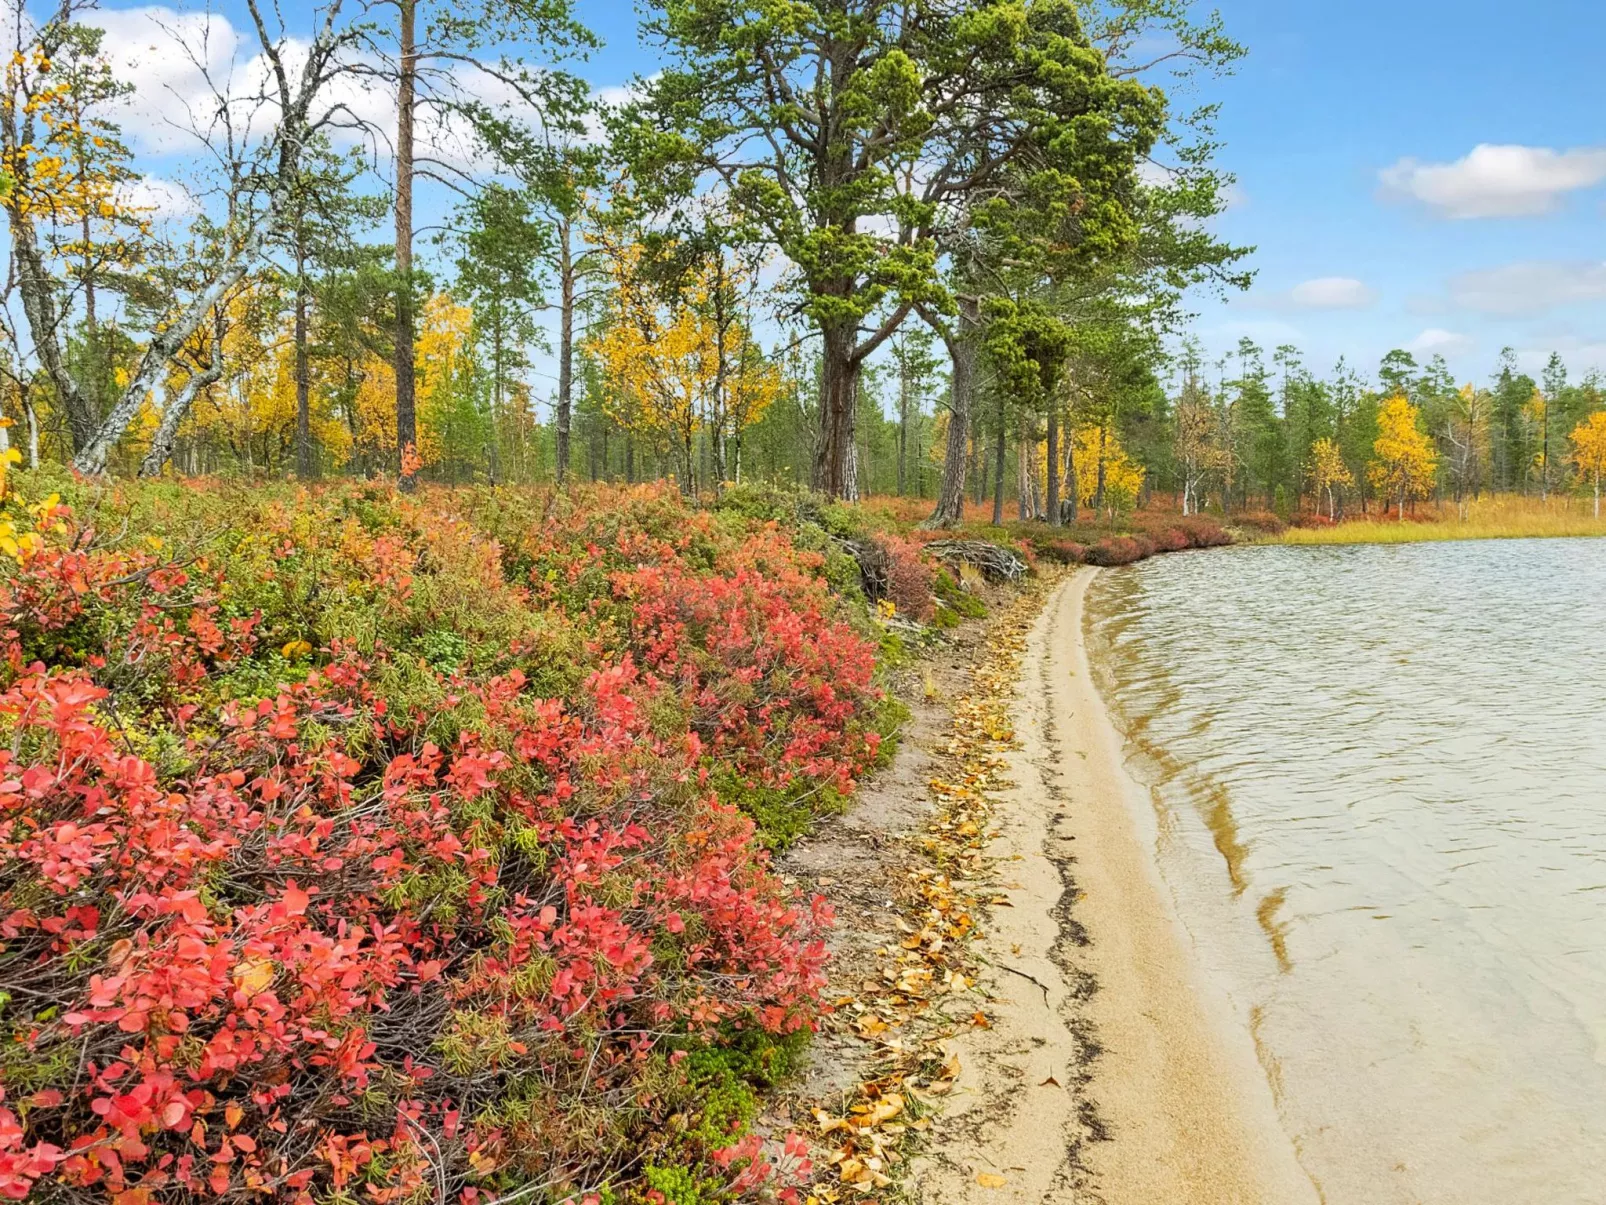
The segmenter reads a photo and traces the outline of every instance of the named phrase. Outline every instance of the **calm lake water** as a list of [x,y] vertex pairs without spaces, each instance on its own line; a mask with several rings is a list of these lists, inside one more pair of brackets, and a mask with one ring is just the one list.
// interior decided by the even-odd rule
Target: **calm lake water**
[[1286,1128],[1328,1205],[1559,1205],[1606,1202],[1606,539],[1312,548],[1263,547],[1170,556],[1102,574],[1092,589],[1089,622],[1101,687],[1159,817],[1159,862],[1203,961],[1249,1024]]

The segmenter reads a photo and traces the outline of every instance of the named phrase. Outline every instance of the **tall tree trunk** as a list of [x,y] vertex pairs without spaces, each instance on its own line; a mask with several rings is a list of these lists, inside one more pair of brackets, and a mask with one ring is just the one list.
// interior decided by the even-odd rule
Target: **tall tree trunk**
[[824,326],[820,400],[820,439],[814,473],[814,487],[831,497],[854,501],[857,496],[856,466],[853,445],[860,364],[854,357],[855,325],[841,322]]
[[417,62],[415,27],[417,0],[397,0],[399,11],[399,58],[396,160],[395,235],[395,265],[397,280],[395,347],[393,360],[396,394],[397,449],[401,462],[400,483],[403,489],[412,489],[415,483],[408,454],[417,450],[415,379],[415,327],[412,270],[415,85]]
[[979,324],[979,302],[974,298],[960,297],[958,323],[953,331],[940,331],[950,354],[951,370],[949,419],[943,469],[936,508],[924,526],[935,528],[955,526],[962,521],[966,492],[965,487],[971,452],[970,423],[978,360],[977,331]]
[[1046,505],[1048,522],[1053,526],[1061,526],[1063,519],[1060,510],[1059,422],[1059,406],[1057,400],[1051,400],[1047,414],[1046,449]]
[[572,414],[572,380],[574,313],[576,297],[571,221],[566,217],[558,222],[560,265],[560,336],[556,414],[556,480],[561,486],[567,479],[570,457]]
[[37,469],[39,465],[39,423],[37,411],[31,399],[31,389],[25,384],[21,390],[21,402],[27,427],[28,447],[28,465],[30,469]]
[[93,349],[97,322],[97,312],[95,287],[91,251],[91,234],[89,214],[86,210],[82,217],[83,262],[82,267],[82,278],[85,302],[85,332]]
[[84,392],[87,408],[99,415],[102,393],[102,372],[108,367],[98,335],[97,300],[92,259],[90,216],[86,210],[82,218],[81,233],[83,245],[82,265],[81,269],[85,303],[85,316],[84,333],[86,371],[81,374],[80,387]]
[[1079,516],[1080,485],[1077,472],[1073,429],[1068,428],[1064,442],[1065,464],[1064,478],[1065,484],[1065,497],[1064,512],[1067,522],[1076,522]]
[[1542,501],[1548,501],[1549,470],[1548,444],[1550,399],[1545,399],[1542,411],[1541,470],[1540,484]]
[[1096,512],[1101,511],[1104,505],[1106,488],[1106,464],[1108,423],[1100,426],[1099,441],[1099,450],[1096,471],[1095,491],[1093,503]]
[[312,437],[310,427],[310,374],[308,344],[308,313],[305,268],[306,254],[304,222],[298,224],[296,235],[296,282],[294,324],[296,409],[296,449],[297,477],[304,482],[310,481],[314,475]]
[[996,389],[997,402],[996,411],[996,443],[995,456],[996,478],[994,485],[992,522],[994,526],[1001,526],[1003,522],[1004,489],[1007,421],[1006,416],[1006,399],[1003,389]]
[[500,484],[501,470],[499,450],[500,420],[504,404],[503,394],[505,377],[504,358],[504,331],[503,314],[499,309],[495,317],[493,341],[493,369],[494,379],[487,447],[489,479],[492,485]]
[[1018,434],[1017,451],[1017,500],[1018,520],[1025,522],[1035,501],[1030,497],[1031,489],[1031,482],[1027,463],[1029,452],[1023,424],[1023,430]]
[[897,494],[901,497],[906,495],[907,474],[906,467],[909,420],[909,385],[907,365],[900,365],[899,384],[899,420],[897,450]]

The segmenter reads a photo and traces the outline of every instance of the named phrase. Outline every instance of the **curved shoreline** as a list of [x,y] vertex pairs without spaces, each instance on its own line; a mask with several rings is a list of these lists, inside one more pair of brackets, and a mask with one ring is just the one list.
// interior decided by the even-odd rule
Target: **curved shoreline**
[[1259,1063],[1248,1017],[1238,1016],[1224,991],[1201,973],[1155,856],[1156,817],[1125,767],[1122,743],[1093,682],[1084,633],[1084,597],[1096,570],[1082,569],[1052,591],[1031,632],[1016,694],[1015,729],[1020,748],[1008,759],[1012,787],[1000,795],[1000,829],[990,849],[1006,882],[979,953],[994,966],[995,1024],[954,1042],[963,1067],[950,1141],[919,1177],[921,1199],[931,1202],[1093,1200],[1122,1205],[1312,1205],[1321,1199],[1279,1123],[1271,1088]]
[[1257,1056],[1248,1018],[1238,1016],[1223,991],[1203,977],[1155,857],[1156,821],[1145,792],[1126,771],[1122,743],[1093,680],[1085,635],[1085,595],[1094,573],[1079,573],[1049,601],[1051,646],[1045,686],[1063,741],[1060,782],[1072,806],[1078,840],[1079,920],[1089,931],[1088,969],[1101,984],[1088,1010],[1105,1049],[1088,1090],[1110,1121],[1114,1140],[1090,1151],[1090,1163],[1110,1201],[1264,1202],[1281,1204],[1320,1199],[1277,1118],[1273,1096]]

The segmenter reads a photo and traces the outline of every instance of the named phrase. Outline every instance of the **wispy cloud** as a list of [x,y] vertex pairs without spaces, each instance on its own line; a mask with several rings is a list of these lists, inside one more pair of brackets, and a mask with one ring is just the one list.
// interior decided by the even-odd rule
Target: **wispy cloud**
[[1368,308],[1378,300],[1376,291],[1359,279],[1345,276],[1327,276],[1306,280],[1286,290],[1273,292],[1254,292],[1242,298],[1238,304],[1247,308],[1282,312],[1295,311],[1352,310]]
[[1307,280],[1293,287],[1286,295],[1286,304],[1293,308],[1304,309],[1357,309],[1369,307],[1378,299],[1376,292],[1359,279],[1341,276],[1329,276]]
[[1606,300],[1606,261],[1580,261],[1528,260],[1459,274],[1448,281],[1448,297],[1453,306],[1486,314],[1506,316],[1536,313],[1567,305]]
[[1429,328],[1424,330],[1405,345],[1405,349],[1417,354],[1428,355],[1453,355],[1468,352],[1476,346],[1476,340],[1467,335],[1439,328]]

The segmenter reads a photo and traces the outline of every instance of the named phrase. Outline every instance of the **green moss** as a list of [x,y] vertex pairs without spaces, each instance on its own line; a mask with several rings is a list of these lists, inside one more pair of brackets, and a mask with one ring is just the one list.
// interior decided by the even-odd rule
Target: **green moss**
[[699,1178],[692,1169],[681,1165],[665,1166],[649,1163],[644,1168],[644,1178],[648,1189],[659,1191],[667,1205],[711,1205],[719,1199],[719,1181]]
[[[933,584],[933,591],[939,603],[939,617],[946,610],[961,619],[977,619],[985,617],[987,610],[985,604],[978,598],[962,589],[956,579],[945,569],[938,569]],[[937,626],[957,626],[952,622]]]
[[712,784],[722,802],[736,806],[755,821],[761,841],[772,851],[784,850],[809,831],[816,816],[823,814],[839,814],[846,806],[846,798],[834,786],[824,783],[798,782],[784,789],[746,781],[728,768],[715,768],[711,776]]

